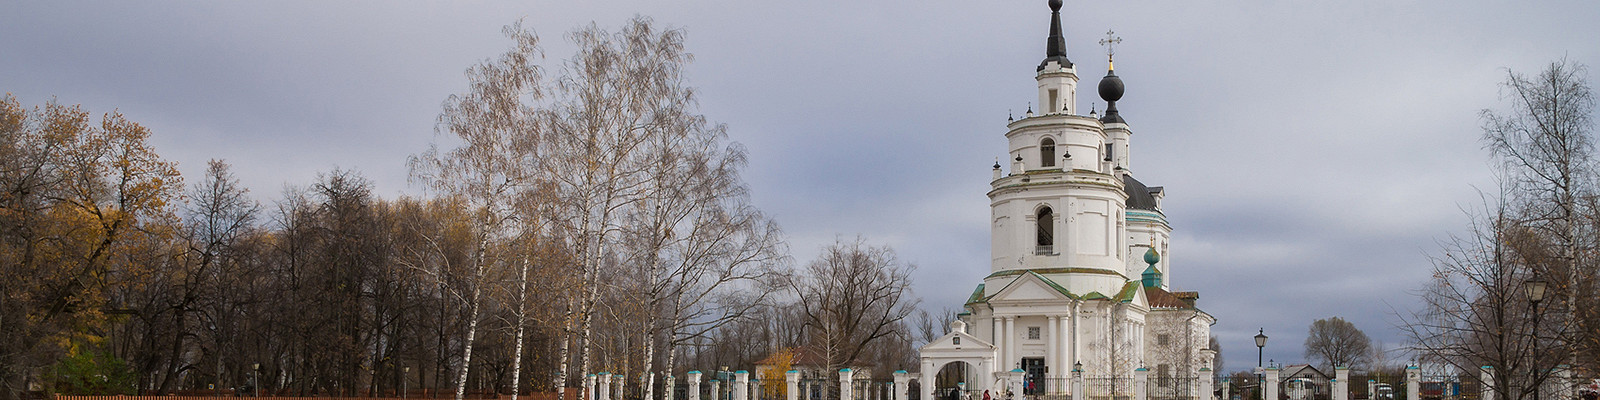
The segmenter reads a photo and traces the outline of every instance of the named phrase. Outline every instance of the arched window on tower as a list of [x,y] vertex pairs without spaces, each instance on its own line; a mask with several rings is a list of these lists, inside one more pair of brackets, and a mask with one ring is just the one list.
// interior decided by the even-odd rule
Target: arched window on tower
[[1056,145],[1052,138],[1045,138],[1040,143],[1040,148],[1041,166],[1046,167],[1052,167],[1056,166],[1055,156],[1056,152]]
[[1036,255],[1049,255],[1054,254],[1053,245],[1053,235],[1054,221],[1053,210],[1047,206],[1042,208],[1038,211],[1036,223],[1037,224]]

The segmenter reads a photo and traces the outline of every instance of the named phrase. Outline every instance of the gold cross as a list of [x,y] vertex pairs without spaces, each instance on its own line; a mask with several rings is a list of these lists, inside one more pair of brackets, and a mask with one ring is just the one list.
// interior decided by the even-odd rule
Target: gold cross
[[1108,56],[1108,63],[1114,54],[1114,46],[1122,42],[1122,38],[1115,36],[1114,31],[1108,30],[1105,38],[1098,41],[1099,44],[1106,47],[1106,51]]

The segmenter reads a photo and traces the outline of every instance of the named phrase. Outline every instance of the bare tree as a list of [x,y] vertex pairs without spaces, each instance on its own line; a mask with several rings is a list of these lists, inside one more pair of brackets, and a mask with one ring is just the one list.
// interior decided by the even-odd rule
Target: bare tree
[[[1586,257],[1595,246],[1594,224],[1584,222],[1600,213],[1593,207],[1595,174],[1592,112],[1597,104],[1586,77],[1587,67],[1564,59],[1549,64],[1533,78],[1508,70],[1502,94],[1510,102],[1506,111],[1481,110],[1486,147],[1501,160],[1513,186],[1514,219],[1552,249],[1559,262],[1550,263],[1542,273],[1548,276],[1553,292],[1551,302],[1564,308],[1566,317],[1581,317],[1595,297],[1582,294],[1593,292],[1596,274],[1595,260]],[[1570,318],[1564,321],[1576,336],[1561,338],[1564,344],[1572,348],[1570,362],[1575,366],[1596,368],[1594,357],[1600,353],[1600,321],[1581,318]],[[1579,357],[1579,352],[1587,352],[1590,357]]]
[[[532,62],[540,56],[537,37],[517,25],[504,27],[505,34],[516,42],[515,47],[496,60],[484,62],[466,71],[472,88],[466,95],[453,95],[446,101],[439,119],[439,130],[450,134],[463,143],[458,147],[441,155],[436,146],[410,159],[414,179],[446,196],[458,198],[470,212],[476,245],[472,253],[470,277],[456,294],[467,307],[468,318],[456,388],[456,400],[462,399],[465,393],[487,277],[500,256],[493,252],[518,235],[509,229],[516,219],[518,192],[531,186],[536,176],[529,163],[536,159],[537,135],[532,134],[530,122],[531,111],[524,101],[541,97],[544,91],[539,82],[541,69]],[[519,318],[517,324],[516,373],[520,373],[521,339],[525,320]],[[518,292],[519,305],[526,295],[526,263],[524,257]]]
[[1331,371],[1336,367],[1365,366],[1370,360],[1373,351],[1370,338],[1352,323],[1336,316],[1325,319],[1317,319],[1310,325],[1305,343],[1304,354],[1307,359],[1317,363],[1322,370]]
[[869,246],[861,237],[849,242],[840,239],[825,247],[817,258],[791,278],[788,288],[797,296],[797,306],[802,311],[812,343],[821,349],[828,371],[835,371],[858,361],[871,346],[894,335],[909,334],[902,324],[912,313],[919,301],[910,290],[910,275],[916,266],[900,261],[888,246]]
[[1433,280],[1423,293],[1424,308],[1409,316],[1402,316],[1402,326],[1418,356],[1465,371],[1473,371],[1484,365],[1495,369],[1494,382],[1486,382],[1509,400],[1528,399],[1552,374],[1562,353],[1555,339],[1565,335],[1565,325],[1555,318],[1536,324],[1536,311],[1526,296],[1525,283],[1539,273],[1542,265],[1559,261],[1559,256],[1543,253],[1532,230],[1518,224],[1504,206],[1494,205],[1488,217],[1474,218],[1469,235],[1452,237],[1442,244],[1443,252],[1434,259]]
[[957,319],[957,310],[947,307],[933,313],[929,313],[926,309],[919,310],[916,316],[915,324],[918,343],[919,345],[928,343],[944,335],[949,333],[949,327],[952,322]]

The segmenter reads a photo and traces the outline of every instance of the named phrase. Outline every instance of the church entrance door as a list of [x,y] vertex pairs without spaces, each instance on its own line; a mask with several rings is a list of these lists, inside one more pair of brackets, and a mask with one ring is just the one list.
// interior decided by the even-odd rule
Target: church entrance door
[[1044,358],[1022,358],[1022,368],[1025,372],[1024,385],[1024,394],[1029,395],[1035,395],[1044,393],[1045,374],[1048,373]]

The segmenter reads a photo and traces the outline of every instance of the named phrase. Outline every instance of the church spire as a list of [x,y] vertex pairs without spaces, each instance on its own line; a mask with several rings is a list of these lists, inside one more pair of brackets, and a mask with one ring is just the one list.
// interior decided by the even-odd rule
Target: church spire
[[1062,33],[1060,15],[1059,11],[1062,6],[1062,0],[1050,0],[1049,5],[1052,10],[1052,18],[1050,34],[1047,40],[1047,45],[1046,58],[1042,61],[1037,70],[1042,72],[1047,64],[1052,61],[1056,61],[1062,68],[1071,68],[1073,65],[1070,60],[1066,57],[1066,45],[1064,37]]

